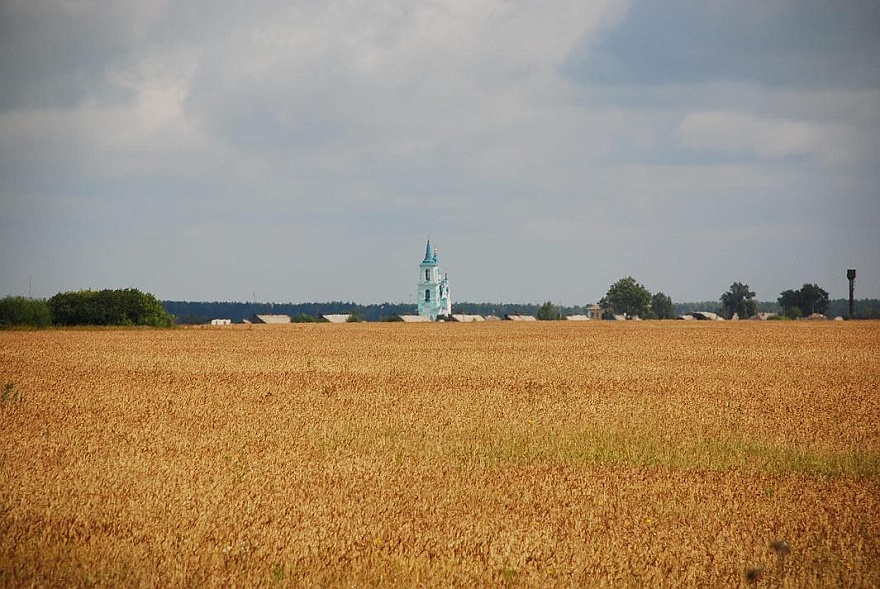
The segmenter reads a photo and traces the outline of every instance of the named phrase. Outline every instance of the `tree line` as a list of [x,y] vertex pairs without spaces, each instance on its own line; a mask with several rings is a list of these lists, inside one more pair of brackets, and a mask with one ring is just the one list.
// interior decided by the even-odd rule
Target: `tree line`
[[[216,318],[227,318],[237,323],[259,314],[282,314],[290,316],[294,322],[316,321],[322,314],[353,314],[365,321],[389,321],[404,315],[417,314],[417,305],[400,303],[358,304],[353,302],[337,301],[318,303],[278,303],[232,302],[162,301],[166,311],[175,317],[178,324],[205,324]],[[492,315],[500,317],[513,314],[522,315],[537,315],[541,307],[535,304],[455,302],[452,309],[454,314],[466,314],[487,316]],[[555,308],[561,313],[567,315],[586,313],[586,306],[560,306]]]
[[23,325],[36,327],[61,326],[136,326],[169,327],[175,324],[174,317],[167,312],[159,301],[152,294],[140,292],[137,288],[111,290],[107,289],[98,291],[84,290],[58,293],[46,300],[12,296],[0,299],[0,327]]
[[[800,289],[789,289],[781,292],[775,304],[756,301],[755,294],[746,283],[734,282],[729,289],[720,295],[720,306],[714,307],[714,312],[728,319],[735,317],[748,318],[759,312],[773,312],[780,311],[782,316],[793,319],[818,314],[848,315],[848,301],[844,299],[830,300],[829,293],[816,284],[805,283]],[[668,296],[660,292],[653,294],[631,276],[614,282],[599,303],[607,316],[617,316],[665,319],[673,318],[677,315],[676,307]],[[875,299],[857,300],[855,316],[859,318],[880,318],[880,307]],[[699,303],[705,307],[689,309],[692,311],[708,310],[715,302]]]
[[272,314],[281,314],[290,316],[294,322],[305,322],[316,321],[323,314],[352,314],[366,321],[379,321],[406,314],[416,313],[416,306],[412,304],[384,303],[380,304],[360,305],[353,302],[340,301],[299,303],[273,303],[217,301],[210,302],[188,301],[162,301],[163,306],[168,313],[174,316],[179,324],[200,324],[209,323],[212,319],[225,318],[237,323],[257,315]]
[[[352,302],[334,301],[323,303],[283,303],[158,301],[153,295],[134,289],[94,291],[89,290],[59,293],[47,300],[13,296],[0,299],[0,328],[20,325],[37,327],[87,325],[138,325],[162,327],[178,324],[202,324],[217,318],[227,318],[237,323],[259,314],[287,314],[296,322],[316,321],[323,314],[351,314],[361,321],[389,321],[417,312],[415,304],[391,303],[360,305]],[[847,317],[848,299],[829,299],[827,292],[816,284],[804,284],[801,288],[783,291],[775,302],[758,301],[747,284],[736,282],[716,301],[674,303],[662,292],[652,293],[630,276],[616,281],[599,302],[607,319],[619,315],[644,318],[669,319],[689,312],[710,310],[730,319],[734,313],[745,319],[757,312],[774,312],[790,318],[806,317],[813,313]],[[587,306],[560,306],[548,301],[541,304],[455,302],[452,313],[502,317],[506,315],[532,315],[541,320],[553,320],[586,312]],[[880,320],[880,299],[860,299],[855,301],[855,318]]]

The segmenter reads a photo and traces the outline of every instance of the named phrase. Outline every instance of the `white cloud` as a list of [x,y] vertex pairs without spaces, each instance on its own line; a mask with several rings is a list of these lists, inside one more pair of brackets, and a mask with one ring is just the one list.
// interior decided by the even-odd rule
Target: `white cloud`
[[815,154],[821,151],[821,131],[817,125],[807,122],[778,119],[764,119],[740,112],[726,111],[704,111],[687,114],[679,125],[678,132],[682,145],[697,150],[717,150],[737,154],[754,155],[764,158],[779,158]]
[[616,3],[559,2],[549,11],[543,3],[534,1],[513,3],[485,0],[468,2],[412,3],[408,2],[309,4],[275,12],[270,24],[259,23],[231,30],[231,43],[209,43],[202,55],[187,102],[188,114],[203,120],[208,128],[226,141],[268,151],[310,149],[331,143],[345,151],[379,148],[397,154],[428,149],[512,125],[528,117],[535,103],[553,94],[547,88],[561,87],[556,70],[569,50],[583,37],[603,24]]
[[677,129],[677,136],[680,146],[695,152],[721,153],[737,156],[755,157],[769,161],[790,158],[804,158],[831,168],[851,167],[870,164],[875,160],[880,142],[869,129],[877,127],[877,116],[874,121],[858,112],[849,113],[850,121],[833,122],[828,118],[815,116],[812,121],[765,117],[745,112],[729,110],[707,110],[686,113]]

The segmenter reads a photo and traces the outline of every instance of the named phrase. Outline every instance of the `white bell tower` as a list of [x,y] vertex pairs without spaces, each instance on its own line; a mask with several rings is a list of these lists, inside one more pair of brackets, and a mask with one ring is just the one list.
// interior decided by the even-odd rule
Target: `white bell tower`
[[448,276],[441,274],[436,250],[432,250],[430,240],[428,238],[424,258],[420,265],[420,272],[417,295],[418,307],[418,314],[435,322],[439,316],[451,315],[451,301]]

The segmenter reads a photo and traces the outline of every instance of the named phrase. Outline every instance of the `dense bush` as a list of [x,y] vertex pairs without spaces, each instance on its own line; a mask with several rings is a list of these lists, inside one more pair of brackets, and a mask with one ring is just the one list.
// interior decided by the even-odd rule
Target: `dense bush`
[[45,300],[27,298],[20,296],[8,296],[0,300],[0,327],[15,326],[24,326],[45,327],[51,325],[52,318],[49,306]]
[[291,323],[312,323],[316,321],[315,317],[312,316],[305,313],[301,313],[291,317]]
[[48,302],[53,322],[57,325],[138,325],[158,327],[167,327],[173,325],[174,321],[161,304],[152,294],[142,292],[136,289],[119,289],[121,290],[81,291],[59,293],[50,298]]

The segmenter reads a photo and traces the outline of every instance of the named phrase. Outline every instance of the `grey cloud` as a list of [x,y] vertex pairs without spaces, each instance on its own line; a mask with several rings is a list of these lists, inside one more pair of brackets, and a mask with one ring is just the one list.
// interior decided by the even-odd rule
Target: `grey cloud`
[[122,104],[132,98],[141,67],[153,56],[166,57],[189,52],[198,54],[212,47],[222,47],[233,55],[236,30],[244,30],[258,22],[271,22],[275,13],[286,4],[270,0],[225,3],[196,0],[184,2],[121,0],[99,0],[83,2],[59,2],[52,0],[8,0],[0,3],[0,111],[27,108],[74,108],[87,101],[105,105]]
[[574,51],[563,68],[568,76],[586,84],[676,84],[726,80],[805,88],[877,88],[880,83],[880,6],[872,0],[815,0],[767,2],[763,0],[746,0],[742,2],[708,2],[704,0],[636,0],[624,21],[600,40]]
[[72,3],[9,1],[0,4],[0,109],[74,107],[87,98],[102,103],[117,103],[130,99],[131,93],[124,81],[114,74],[127,70],[135,59],[132,43],[131,11],[122,3]]

